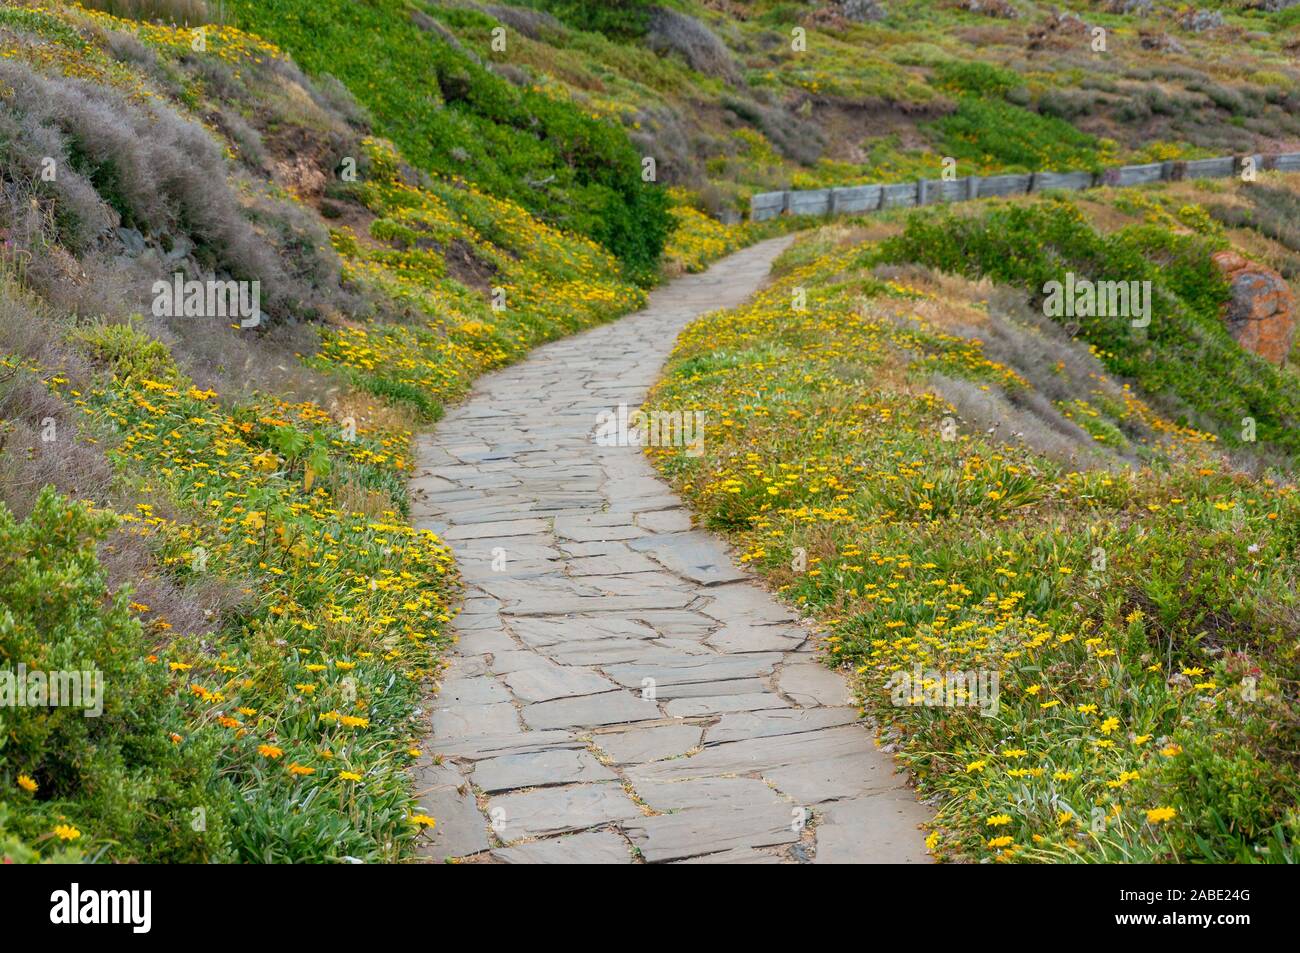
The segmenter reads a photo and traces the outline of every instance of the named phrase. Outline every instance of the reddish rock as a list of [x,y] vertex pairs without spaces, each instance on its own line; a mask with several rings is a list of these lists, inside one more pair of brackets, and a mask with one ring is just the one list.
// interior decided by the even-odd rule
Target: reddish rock
[[1296,319],[1293,294],[1285,279],[1277,272],[1258,263],[1250,261],[1235,251],[1216,252],[1212,259],[1231,286],[1231,296],[1223,316],[1227,329],[1237,343],[1273,364],[1282,365],[1291,351]]

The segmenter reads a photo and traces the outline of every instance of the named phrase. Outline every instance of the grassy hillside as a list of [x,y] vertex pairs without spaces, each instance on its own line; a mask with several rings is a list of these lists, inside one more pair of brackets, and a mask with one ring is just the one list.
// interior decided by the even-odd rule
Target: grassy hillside
[[[945,156],[958,160],[959,174],[1092,167],[1111,162],[1182,158],[1264,149],[1300,140],[1295,10],[1270,13],[1249,2],[1198,4],[1210,17],[1193,20],[1191,7],[1109,2],[1058,4],[1018,2],[969,4],[956,0],[889,0],[885,2],[674,0],[655,5],[635,29],[596,30],[599,20],[573,13],[610,5],[534,0],[530,3],[416,3],[490,70],[513,83],[620,122],[641,153],[656,157],[662,181],[692,190],[696,202],[712,211],[739,210],[753,191],[938,176]],[[504,28],[504,48],[493,49],[493,27]],[[1096,28],[1104,30],[1105,50],[1093,50]]]

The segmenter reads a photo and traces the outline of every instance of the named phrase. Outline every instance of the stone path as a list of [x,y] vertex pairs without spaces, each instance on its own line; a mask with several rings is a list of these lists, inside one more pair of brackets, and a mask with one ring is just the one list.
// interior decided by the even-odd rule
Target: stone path
[[422,848],[429,860],[464,857],[510,863],[635,863],[913,862],[926,860],[918,824],[929,817],[856,717],[843,678],[815,661],[808,629],[733,564],[724,544],[691,526],[689,514],[636,447],[599,446],[593,437],[599,412],[639,404],[683,327],[700,312],[738,305],[760,286],[787,239],[776,239],[735,254],[701,275],[685,276],[656,291],[643,312],[538,349],[525,362],[481,378],[472,396],[422,439],[412,493],[415,525],[435,529],[453,547],[467,586],[455,657],[438,694],[428,700],[432,732],[416,771],[417,795],[438,824]]

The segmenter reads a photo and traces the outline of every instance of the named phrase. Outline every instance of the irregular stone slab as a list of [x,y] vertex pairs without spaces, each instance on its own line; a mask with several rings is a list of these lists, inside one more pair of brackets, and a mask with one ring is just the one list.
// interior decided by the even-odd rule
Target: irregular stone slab
[[504,538],[520,536],[530,536],[546,532],[549,528],[545,519],[533,518],[457,525],[440,535],[447,541],[470,539],[479,539],[487,537]]
[[607,679],[587,669],[555,665],[517,670],[505,676],[504,680],[516,697],[525,702],[538,702],[561,698],[596,694],[613,690],[616,686]]
[[512,620],[509,627],[524,643],[534,648],[574,642],[597,641],[616,639],[652,639],[658,637],[658,633],[648,625],[631,620],[614,617],[606,618],[592,618],[554,619],[526,617]]
[[678,533],[658,533],[630,542],[631,549],[648,554],[671,571],[700,584],[709,586],[746,579],[746,575],[735,567],[724,545],[712,536],[701,531],[689,531]]
[[876,760],[891,775],[893,763],[864,743],[862,728],[855,724],[812,732],[764,737],[707,746],[700,752],[687,758],[658,762],[629,769],[628,775],[635,784],[643,780],[680,780],[696,777],[762,772],[766,777],[773,772],[789,766],[800,766],[866,753],[880,755]]
[[614,724],[658,719],[662,716],[655,703],[623,691],[616,691],[603,694],[561,699],[533,704],[524,708],[522,714],[526,725],[535,729],[578,727],[593,727]]
[[477,656],[513,652],[520,648],[509,635],[500,629],[499,617],[493,616],[494,622],[491,627],[477,626],[472,628],[459,630],[455,649],[459,654]]
[[[646,593],[659,597],[663,594],[681,594],[691,596],[684,604],[694,602],[699,598],[688,589],[684,589],[680,579],[655,567],[656,570],[625,575],[608,575],[584,577],[580,582],[603,594],[615,596],[628,596]],[[659,598],[657,604],[665,606],[673,605],[678,601]]]
[[708,654],[691,655],[680,654],[647,664],[633,663],[605,667],[606,674],[621,685],[640,688],[645,678],[651,678],[659,686],[715,682],[739,678],[750,678],[769,675],[782,657],[775,654],[750,654],[742,656],[723,656]]
[[669,637],[704,638],[717,626],[715,622],[695,611],[657,610],[637,612],[634,617],[653,628],[662,635]]
[[590,596],[560,596],[524,605],[509,606],[502,611],[505,616],[552,616],[591,613],[595,614],[614,613],[626,615],[640,609],[679,608],[690,604],[695,594],[688,592],[657,591],[639,595],[613,596],[601,594]]
[[624,517],[620,514],[614,514],[620,516],[621,522],[597,520],[595,516],[579,517],[556,517],[555,534],[560,538],[578,542],[628,540],[644,536],[646,532],[633,524],[630,517]]
[[598,733],[593,736],[594,743],[617,764],[638,764],[678,756],[699,745],[704,729],[699,725],[676,724],[633,729],[615,733]]
[[455,521],[457,525],[509,521],[537,516],[532,510],[533,503],[526,499],[516,503],[507,503],[500,501],[495,501],[480,507],[471,508],[466,507],[455,510]]
[[736,848],[769,846],[797,841],[801,835],[792,828],[792,817],[786,804],[765,807],[735,809],[727,807],[710,807],[628,820],[622,827],[648,863],[673,861]]
[[585,749],[585,745],[572,731],[557,730],[520,731],[510,734],[482,735],[451,739],[444,742],[432,741],[429,746],[435,752],[461,760],[474,761],[512,753],[536,752],[561,749]]
[[577,558],[569,560],[566,565],[570,575],[574,577],[604,576],[628,573],[642,573],[658,571],[660,566],[645,556],[632,552],[627,552]]
[[465,705],[487,704],[510,701],[510,694],[496,679],[486,675],[471,677],[455,677],[444,680],[436,697],[439,706],[449,708]]
[[469,786],[454,768],[425,762],[415,770],[414,794],[422,812],[436,819],[435,827],[421,835],[417,848],[419,855],[434,862],[475,854],[489,849],[486,819],[478,809],[474,795]]
[[847,705],[853,702],[852,694],[845,679],[838,673],[814,661],[806,661],[786,664],[777,676],[777,689],[803,707],[815,707],[821,705],[836,706]]
[[654,657],[656,644],[643,641],[608,638],[561,644],[548,647],[543,650],[548,656],[563,664],[602,666],[611,664],[641,661]]
[[897,863],[928,863],[931,859],[919,841],[918,827],[933,820],[933,813],[906,791],[890,791],[867,797],[839,801],[826,805],[817,831],[815,864]]
[[490,664],[491,671],[500,675],[506,675],[514,672],[532,668],[545,667],[550,664],[545,658],[533,652],[520,650],[512,642],[510,651],[493,652]]
[[537,752],[511,754],[480,761],[475,765],[471,778],[474,785],[489,794],[520,788],[618,779],[614,773],[602,765],[586,750],[553,749]]
[[743,847],[673,862],[679,864],[778,864],[782,862],[778,856],[751,848]]
[[609,503],[608,508],[609,512],[632,513],[638,515],[654,511],[673,510],[681,507],[682,502],[677,496],[666,490],[658,494],[639,497],[624,497],[616,498]]
[[499,578],[516,579],[533,579],[551,576],[556,570],[555,564],[549,561],[531,561],[521,560],[507,560],[503,569],[495,568],[493,564],[487,561],[473,562],[462,562],[458,567],[463,580],[468,583],[476,584],[486,580]]
[[668,716],[680,718],[693,717],[727,712],[750,711],[789,707],[785,700],[770,692],[751,693],[678,699],[664,703],[664,711]]
[[582,558],[615,554],[626,555],[637,555],[622,541],[577,542],[565,541],[559,543],[559,547],[567,556]]
[[491,566],[498,556],[504,556],[507,569],[515,562],[556,561],[562,559],[563,553],[549,541],[551,537],[518,536],[485,540],[472,540],[465,544],[464,549],[457,548],[457,560],[462,564],[469,562]]
[[501,862],[515,864],[633,864],[632,851],[624,838],[612,832],[595,831],[542,840],[493,851],[492,857]]
[[668,782],[647,782],[637,786],[636,791],[641,800],[656,812],[665,813],[706,808],[726,808],[738,811],[755,811],[774,807],[781,808],[793,821],[797,815],[792,812],[792,806],[761,780],[752,778],[724,777]]
[[533,837],[583,830],[616,821],[626,821],[642,817],[641,811],[618,784],[610,782],[566,787],[555,787],[493,797],[488,802],[487,813],[493,820],[493,831],[506,843]]
[[512,734],[519,730],[519,716],[513,705],[507,702],[436,708],[432,713],[431,720],[434,742],[439,746],[448,739],[481,735]]
[[450,481],[440,477],[430,475],[414,478],[408,484],[410,494],[413,499],[418,499],[426,496],[431,493],[450,491],[455,489],[457,485]]
[[818,708],[814,709],[787,709],[753,712],[740,712],[724,714],[717,724],[707,729],[704,740],[705,745],[711,745],[749,739],[814,731],[824,728],[850,724],[859,720],[857,710],[849,708]]
[[656,698],[661,701],[688,698],[716,697],[732,695],[753,694],[771,694],[766,681],[758,678],[739,678],[718,681],[702,682],[670,683],[663,685],[656,684],[655,689]]
[[600,597],[604,594],[600,589],[566,577],[551,576],[532,579],[518,579],[497,575],[478,584],[481,589],[490,593],[500,600],[500,609],[521,604],[534,604],[551,600],[578,597]]
[[[891,789],[904,789],[905,779],[892,764],[881,759],[878,752],[861,750],[855,752],[817,760],[807,760],[785,767],[763,769],[763,777],[778,790],[805,805],[819,804],[825,801],[876,793]],[[788,736],[798,738],[805,736]]]
[[652,476],[612,476],[603,489],[608,497],[616,499],[641,498],[653,496],[664,492],[666,488],[662,480]]
[[797,615],[774,601],[761,587],[751,582],[712,587],[707,593],[710,602],[701,608],[701,613],[720,622],[730,625],[742,622],[753,625],[761,625],[797,621]]
[[780,625],[756,625],[741,624],[725,626],[705,639],[705,644],[723,653],[769,652],[774,651],[786,652],[798,649],[807,640],[807,634],[797,627]]
[[690,531],[692,525],[689,512],[684,509],[678,508],[641,513],[636,516],[636,525],[653,533],[669,533]]

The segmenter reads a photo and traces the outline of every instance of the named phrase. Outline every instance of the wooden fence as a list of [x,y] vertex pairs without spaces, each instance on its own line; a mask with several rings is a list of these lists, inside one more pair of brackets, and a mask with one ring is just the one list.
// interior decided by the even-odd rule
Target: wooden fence
[[1042,192],[1050,190],[1080,190],[1104,185],[1129,186],[1165,181],[1237,176],[1251,160],[1256,170],[1300,171],[1300,153],[1239,155],[1199,160],[1182,160],[1109,168],[1099,172],[1043,172],[987,176],[970,176],[953,180],[925,179],[907,183],[759,193],[751,198],[750,219],[760,222],[782,214],[807,215],[861,214],[891,208],[924,206],[989,197]]

